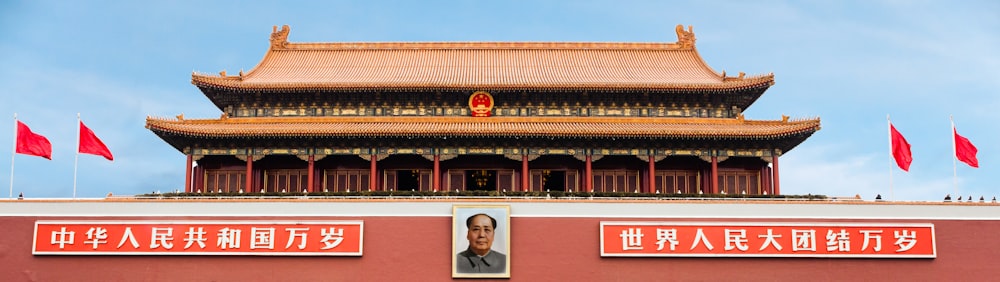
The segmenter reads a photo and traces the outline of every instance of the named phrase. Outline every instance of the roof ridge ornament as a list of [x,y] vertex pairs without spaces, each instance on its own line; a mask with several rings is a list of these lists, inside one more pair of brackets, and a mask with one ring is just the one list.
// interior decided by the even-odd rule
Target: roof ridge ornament
[[284,49],[288,44],[288,40],[287,40],[290,29],[289,25],[283,25],[281,29],[282,30],[278,30],[276,24],[272,29],[272,33],[270,39],[272,49]]
[[689,30],[685,31],[683,25],[679,24],[675,27],[675,29],[678,38],[677,43],[683,49],[693,49],[695,42],[695,36],[693,32],[693,26],[688,25],[688,29]]

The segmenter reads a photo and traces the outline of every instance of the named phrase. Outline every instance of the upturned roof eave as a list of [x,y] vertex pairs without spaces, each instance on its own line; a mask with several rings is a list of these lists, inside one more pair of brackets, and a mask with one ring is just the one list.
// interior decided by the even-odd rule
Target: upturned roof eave
[[595,83],[551,84],[532,84],[528,83],[508,84],[472,84],[436,83],[335,83],[268,83],[264,84],[254,83],[246,83],[225,78],[193,74],[191,83],[197,87],[227,91],[268,92],[323,91],[380,91],[433,90],[536,90],[577,91],[666,91],[673,92],[706,91],[732,92],[769,87],[774,84],[773,76],[766,76],[761,80],[698,84],[692,83],[619,83],[615,84]]

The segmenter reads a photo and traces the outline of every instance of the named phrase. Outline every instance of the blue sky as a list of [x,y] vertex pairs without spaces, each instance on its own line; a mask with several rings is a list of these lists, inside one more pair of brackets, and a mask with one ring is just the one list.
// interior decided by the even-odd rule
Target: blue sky
[[[272,25],[290,24],[292,42],[377,41],[537,41],[674,42],[676,24],[693,25],[700,54],[716,71],[776,74],[776,84],[746,112],[749,119],[779,119],[782,114],[796,118],[821,117],[823,129],[779,160],[782,193],[789,194],[860,195],[871,200],[877,193],[898,200],[938,200],[955,191],[949,116],[953,115],[959,132],[979,147],[980,169],[957,165],[958,194],[991,197],[1000,194],[1000,118],[996,113],[1000,103],[1000,1],[710,1],[609,1],[328,1],[319,3],[294,1],[2,1],[0,9],[0,116],[17,117],[53,142],[53,161],[22,155],[15,156],[14,191],[30,197],[72,197],[77,113],[111,149],[117,159],[111,163],[98,156],[79,155],[78,197],[145,193],[183,188],[184,156],[143,127],[146,116],[214,118],[221,112],[190,83],[191,71],[209,72],[249,70],[264,57]],[[908,174],[895,167],[888,152],[887,114],[912,145],[914,161]],[[0,124],[0,148],[13,148],[13,120]],[[0,183],[9,190],[10,162],[0,160]]]

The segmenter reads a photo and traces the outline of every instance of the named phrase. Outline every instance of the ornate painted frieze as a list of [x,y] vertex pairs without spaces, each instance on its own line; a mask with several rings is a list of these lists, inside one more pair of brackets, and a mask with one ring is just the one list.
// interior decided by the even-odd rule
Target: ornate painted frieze
[[582,153],[584,151],[580,149],[554,148],[536,148],[538,149],[532,148],[534,149],[529,149],[529,154],[550,155],[574,155],[578,153]]
[[[324,116],[468,116],[472,115],[489,116],[608,116],[635,117],[709,117],[722,118],[729,117],[741,110],[734,105],[732,110],[723,105],[716,104],[658,103],[644,102],[640,100],[603,102],[606,98],[596,98],[592,101],[581,101],[576,98],[587,99],[588,95],[582,93],[553,98],[557,101],[538,101],[537,96],[527,95],[528,100],[510,100],[511,93],[489,93],[482,90],[471,94],[463,94],[472,102],[472,96],[483,97],[489,95],[494,99],[478,99],[477,108],[472,108],[471,104],[462,105],[459,95],[433,95],[425,93],[415,93],[409,96],[393,95],[376,99],[369,94],[359,93],[338,93],[330,95],[320,95],[315,92],[313,96],[299,97],[302,101],[292,102],[273,101],[269,102],[242,101],[237,105],[227,106],[223,111],[234,117]],[[247,96],[228,93],[221,96],[233,96],[229,99],[254,99]],[[496,95],[508,95],[502,104],[496,101]],[[324,97],[325,101],[308,100],[316,97]]]
[[[376,154],[375,157],[376,161],[380,161],[390,156],[389,154]],[[368,154],[362,154],[357,156],[367,161],[371,161],[372,159],[372,155]]]
[[[648,162],[649,160],[650,155],[636,155],[635,157],[644,162]],[[667,156],[658,155],[654,155],[653,158],[655,163],[656,162],[660,161],[666,158]]]
[[430,148],[387,148],[383,150],[379,150],[380,153],[391,154],[421,154],[421,155],[425,154],[432,155],[434,150]]
[[[602,155],[640,155],[640,149],[602,149],[598,150],[595,151],[597,151]],[[645,151],[647,150],[642,150]]]
[[[264,155],[252,155],[252,160],[254,161],[258,161],[264,158],[266,156]],[[248,159],[248,155],[235,155],[236,158],[242,161],[247,161]]]

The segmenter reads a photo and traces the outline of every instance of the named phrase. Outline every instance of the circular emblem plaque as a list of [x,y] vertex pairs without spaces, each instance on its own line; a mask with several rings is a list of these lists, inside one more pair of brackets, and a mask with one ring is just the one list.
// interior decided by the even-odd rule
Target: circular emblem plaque
[[491,116],[491,111],[494,105],[494,100],[490,93],[483,91],[477,91],[472,94],[469,99],[469,106],[471,111],[471,115],[475,117],[487,117]]

